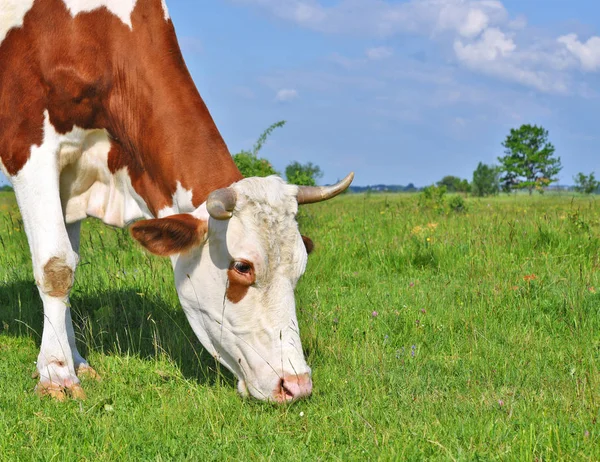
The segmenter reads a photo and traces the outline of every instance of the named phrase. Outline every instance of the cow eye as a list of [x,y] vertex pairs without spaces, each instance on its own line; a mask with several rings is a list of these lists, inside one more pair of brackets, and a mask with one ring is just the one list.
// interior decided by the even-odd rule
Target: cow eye
[[248,262],[240,261],[235,261],[233,264],[233,269],[237,272],[241,274],[249,274],[252,270],[252,266]]

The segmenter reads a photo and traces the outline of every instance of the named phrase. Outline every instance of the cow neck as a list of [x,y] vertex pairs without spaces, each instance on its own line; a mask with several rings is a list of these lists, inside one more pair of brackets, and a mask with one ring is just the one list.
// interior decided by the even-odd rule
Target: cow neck
[[137,8],[132,17],[133,32],[124,31],[133,41],[135,53],[119,44],[113,44],[113,73],[114,79],[105,104],[107,109],[107,129],[114,139],[113,148],[109,155],[109,169],[114,172],[126,166],[134,188],[146,203],[150,211],[155,215],[165,207],[178,208],[173,196],[181,187],[191,194],[193,208],[205,202],[211,191],[228,186],[242,178],[225,143],[195,85],[185,64],[171,22],[157,24],[150,28],[146,17]]
[[204,202],[211,191],[228,186],[242,178],[226,146],[201,98],[195,90],[187,89],[183,92],[182,87],[172,92],[158,87],[153,98],[142,103],[146,111],[118,111],[118,115],[112,117],[107,130],[114,138],[113,148],[109,155],[109,169],[113,172],[127,166],[134,189],[144,200],[154,215],[163,208],[173,206],[173,196],[179,187],[191,193],[193,206],[197,207]]

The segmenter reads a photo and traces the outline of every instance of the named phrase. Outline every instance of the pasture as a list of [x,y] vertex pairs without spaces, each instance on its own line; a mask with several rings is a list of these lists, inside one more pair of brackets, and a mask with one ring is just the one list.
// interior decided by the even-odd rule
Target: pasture
[[83,225],[81,261],[71,301],[80,349],[103,379],[83,379],[87,400],[59,402],[36,397],[31,376],[38,351],[43,309],[32,280],[29,250],[13,197],[5,193],[0,199],[0,460],[310,460],[600,460],[600,207],[594,197],[517,196],[467,200],[465,213],[445,213],[419,206],[417,195],[346,195],[325,203],[302,207],[300,229],[317,244],[297,293],[297,306],[303,344],[313,372],[314,394],[310,399],[282,407],[239,398],[232,379],[200,346],[178,305],[169,261],[148,255],[122,230],[111,229],[91,219]]

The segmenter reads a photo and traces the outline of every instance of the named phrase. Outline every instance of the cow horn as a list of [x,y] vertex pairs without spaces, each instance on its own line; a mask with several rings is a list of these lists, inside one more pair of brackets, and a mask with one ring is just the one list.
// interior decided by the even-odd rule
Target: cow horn
[[226,220],[232,217],[235,207],[237,198],[236,193],[232,188],[223,188],[214,191],[208,196],[207,203],[207,210],[211,217],[218,220]]
[[298,204],[305,204],[314,203],[330,199],[345,191],[351,184],[354,178],[354,172],[352,172],[335,185],[318,187],[310,186],[299,186],[297,198]]

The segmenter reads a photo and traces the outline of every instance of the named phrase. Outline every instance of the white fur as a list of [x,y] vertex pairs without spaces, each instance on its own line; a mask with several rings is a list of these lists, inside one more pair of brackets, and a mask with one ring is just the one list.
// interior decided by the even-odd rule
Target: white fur
[[[191,326],[205,347],[240,379],[238,388],[243,395],[248,392],[258,399],[270,399],[283,376],[311,373],[303,355],[295,309],[294,289],[306,266],[307,256],[295,219],[297,187],[286,185],[279,177],[260,178],[247,178],[233,185],[238,197],[234,216],[228,221],[209,220],[208,239],[203,246],[172,259],[179,297]],[[225,296],[227,289],[227,270],[232,260],[252,261],[256,274],[256,283],[238,304],[230,303]],[[194,213],[199,219],[202,213]]]
[[161,0],[162,5],[164,13],[164,17],[165,21],[168,21],[170,19],[170,15],[166,4],[166,0]]
[[193,196],[193,192],[182,187],[181,183],[177,180],[177,187],[172,199],[172,205],[164,208],[159,211],[157,215],[160,218],[179,213],[190,213],[194,211],[194,208],[192,200]]
[[138,0],[63,0],[65,4],[73,16],[83,12],[88,12],[105,6],[109,11],[119,18],[122,22],[132,28],[131,15]]
[[8,179],[9,175],[8,172],[5,167],[3,163],[1,157],[0,159],[0,170]]
[[75,359],[81,358],[76,349],[72,326],[66,326],[70,316],[67,299],[54,297],[44,292],[44,266],[53,257],[61,258],[74,272],[78,258],[72,248],[63,219],[59,191],[59,165],[58,154],[61,143],[61,137],[51,126],[47,110],[45,114],[43,143],[39,146],[32,146],[29,159],[20,171],[11,180],[14,187],[30,246],[34,274],[44,306],[44,324],[40,351],[37,364],[41,381],[64,385],[79,383],[75,373]]
[[66,223],[72,223],[88,217],[98,218],[112,226],[122,227],[141,217],[151,217],[150,213],[141,197],[134,191],[126,167],[113,174],[108,170],[108,154],[111,147],[109,138],[105,130],[83,130],[76,127],[73,131],[61,137],[61,147],[59,153],[59,163],[61,174],[61,194]]
[[35,0],[0,0],[0,44],[2,43],[10,29],[21,27],[23,24],[24,18],[26,14],[31,8]]

